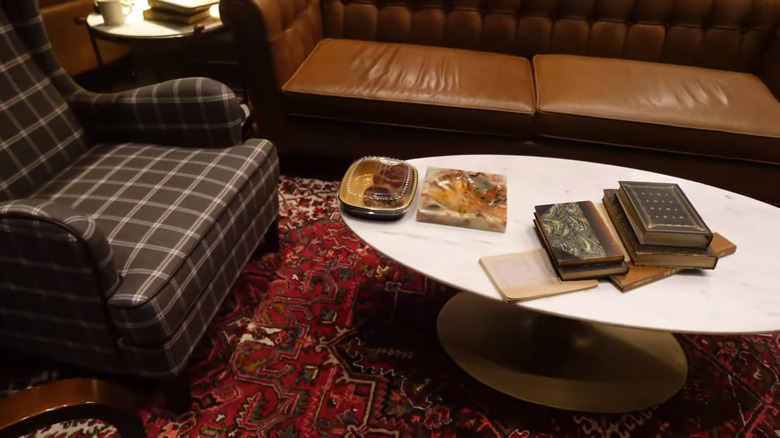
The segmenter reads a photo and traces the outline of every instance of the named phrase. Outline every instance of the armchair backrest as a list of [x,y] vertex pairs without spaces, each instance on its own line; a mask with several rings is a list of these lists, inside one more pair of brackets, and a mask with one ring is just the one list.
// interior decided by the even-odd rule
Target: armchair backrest
[[76,90],[75,85],[53,56],[43,26],[36,1],[0,0],[0,84],[0,143],[0,202],[28,197],[39,187],[72,163],[87,149],[87,143],[84,132],[63,95]]
[[421,44],[506,53],[530,58],[537,54],[556,53],[631,59],[740,71],[755,72],[780,20],[780,1],[774,0],[438,0],[322,0],[323,14],[323,32],[325,37]]

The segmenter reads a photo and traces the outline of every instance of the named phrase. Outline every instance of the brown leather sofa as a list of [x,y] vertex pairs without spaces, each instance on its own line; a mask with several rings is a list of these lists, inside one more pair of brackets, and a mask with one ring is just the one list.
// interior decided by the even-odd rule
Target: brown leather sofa
[[[39,0],[39,6],[41,10],[41,16],[55,56],[69,75],[74,76],[87,72],[96,68],[98,63],[86,29],[83,25],[79,25],[73,20],[78,17],[85,17],[94,10],[94,0]],[[103,41],[97,41],[100,52],[104,62],[109,63],[126,56],[129,51],[129,47]]]
[[780,20],[780,0],[220,0],[221,19],[236,32],[261,135],[274,141],[281,152],[350,157],[377,154],[404,158],[437,154],[494,153],[539,155],[609,163],[661,172],[708,183],[780,205],[780,101],[780,48],[777,25]]

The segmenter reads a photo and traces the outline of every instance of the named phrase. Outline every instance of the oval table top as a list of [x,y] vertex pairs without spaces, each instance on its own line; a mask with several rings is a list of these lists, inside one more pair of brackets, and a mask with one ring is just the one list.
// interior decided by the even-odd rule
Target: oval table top
[[477,261],[482,257],[542,248],[532,223],[534,205],[589,200],[600,203],[605,189],[618,187],[619,180],[673,182],[678,183],[712,231],[719,233],[737,245],[736,253],[720,259],[715,269],[677,275],[622,293],[606,279],[601,279],[597,288],[516,303],[525,308],[568,318],[629,327],[676,332],[717,334],[762,333],[780,331],[780,208],[731,192],[688,180],[629,168],[570,160],[526,156],[464,155],[415,159],[407,161],[417,168],[421,183],[429,166],[497,173],[507,175],[508,221],[505,233],[500,233],[418,222],[414,219],[422,183],[406,216],[395,222],[379,222],[360,219],[342,214],[347,225],[368,244],[389,257],[429,277],[456,288],[499,300],[500,295]]

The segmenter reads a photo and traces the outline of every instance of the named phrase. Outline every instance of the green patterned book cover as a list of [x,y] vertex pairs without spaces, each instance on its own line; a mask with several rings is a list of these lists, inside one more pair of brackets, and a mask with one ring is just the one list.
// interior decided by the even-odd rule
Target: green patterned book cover
[[563,203],[535,206],[535,217],[544,241],[555,263],[559,266],[565,266],[591,264],[620,263],[625,259],[620,244],[607,225],[591,200],[579,202]]

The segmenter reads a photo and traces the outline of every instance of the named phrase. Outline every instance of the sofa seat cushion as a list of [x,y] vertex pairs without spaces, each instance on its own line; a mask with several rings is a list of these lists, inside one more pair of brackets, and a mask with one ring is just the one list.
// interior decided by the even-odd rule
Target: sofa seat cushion
[[627,144],[686,153],[773,163],[780,163],[780,104],[759,78],[750,74],[683,66],[625,60],[561,55],[538,55],[533,59],[537,94],[536,128],[542,135],[589,140],[617,144]]
[[[93,219],[101,229],[111,246],[115,265],[122,278],[120,286],[108,299],[108,308],[124,344],[160,345],[176,333],[187,337],[177,340],[180,347],[192,344],[209,320],[203,315],[212,315],[224,297],[233,279],[229,278],[217,287],[208,287],[229,257],[246,229],[261,210],[266,199],[274,199],[279,171],[276,153],[269,141],[263,141],[250,145],[242,145],[224,149],[193,149],[132,143],[98,145],[33,195],[37,198],[51,199]],[[185,320],[189,321],[190,327],[181,327]]]
[[525,58],[493,53],[404,44],[338,39],[324,39],[316,47],[299,69],[283,87],[288,113],[296,115],[461,131],[515,135],[530,134],[531,116],[534,111],[534,94],[530,64]]

